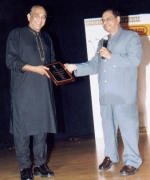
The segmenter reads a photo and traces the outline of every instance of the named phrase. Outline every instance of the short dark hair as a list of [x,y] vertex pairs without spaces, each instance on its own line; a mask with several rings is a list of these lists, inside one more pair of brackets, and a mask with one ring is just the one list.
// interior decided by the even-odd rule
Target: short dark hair
[[106,10],[102,13],[104,14],[104,12],[108,11],[112,11],[112,14],[116,17],[120,16],[119,17],[121,16],[119,11],[116,10],[112,8]]

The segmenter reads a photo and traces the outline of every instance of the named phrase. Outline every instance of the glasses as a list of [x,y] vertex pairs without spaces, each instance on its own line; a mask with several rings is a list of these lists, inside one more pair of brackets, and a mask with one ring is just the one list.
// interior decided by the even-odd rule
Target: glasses
[[44,22],[46,20],[46,16],[45,15],[41,16],[38,14],[32,14],[30,13],[31,16],[33,16],[33,18],[38,19],[42,19]]
[[[105,22],[109,22],[113,20],[114,18],[109,17],[105,19],[101,19],[103,25]],[[115,18],[116,18],[116,17],[115,16]]]

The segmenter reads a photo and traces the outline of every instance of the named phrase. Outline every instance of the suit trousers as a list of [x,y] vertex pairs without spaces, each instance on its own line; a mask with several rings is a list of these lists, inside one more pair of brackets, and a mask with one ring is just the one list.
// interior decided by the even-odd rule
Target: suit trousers
[[[29,148],[30,142],[30,136],[23,136],[25,137],[19,136],[14,136],[14,142],[15,146],[16,156],[19,166],[20,170],[26,168],[30,168],[32,163],[31,164],[30,151],[30,146]],[[45,163],[46,161],[47,149],[47,145],[46,141],[47,133],[40,133],[42,134],[34,135],[33,136],[33,148],[34,162],[35,166],[38,166]]]
[[123,159],[124,165],[130,165],[136,167],[134,168],[139,168],[140,164],[141,166],[142,160],[139,151],[138,145],[139,139],[139,128],[138,111],[137,104],[124,104],[120,105],[101,105],[101,111],[102,123],[104,139],[105,147],[105,156],[106,156],[110,157],[113,162],[119,162],[118,148],[117,135],[118,127],[119,127],[121,134],[124,146],[124,149],[122,157]]

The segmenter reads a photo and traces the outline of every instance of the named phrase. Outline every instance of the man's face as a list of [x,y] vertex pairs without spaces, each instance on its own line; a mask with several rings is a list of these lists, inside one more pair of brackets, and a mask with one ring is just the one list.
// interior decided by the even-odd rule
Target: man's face
[[29,23],[29,27],[30,27],[34,30],[38,32],[39,32],[44,25],[45,25],[46,19],[47,14],[44,8],[40,7],[34,7],[31,12],[31,13],[27,15],[27,16]]
[[104,29],[111,34],[117,33],[116,32],[120,26],[119,22],[120,24],[120,17],[119,16],[117,17],[114,16],[112,12],[113,11],[107,11],[103,13],[102,17],[102,21],[103,25],[102,23]]

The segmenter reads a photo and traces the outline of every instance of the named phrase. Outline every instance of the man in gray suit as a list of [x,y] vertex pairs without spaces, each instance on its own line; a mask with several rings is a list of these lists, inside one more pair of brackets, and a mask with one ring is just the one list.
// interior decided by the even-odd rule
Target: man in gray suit
[[74,72],[75,76],[83,76],[92,74],[97,72],[98,74],[100,105],[105,146],[105,157],[103,161],[99,166],[99,170],[105,171],[111,168],[112,165],[119,162],[117,136],[118,125],[121,132],[122,138],[124,145],[124,150],[122,158],[124,162],[124,166],[119,173],[122,175],[130,175],[135,174],[138,170],[142,162],[138,147],[139,135],[139,122],[138,118],[137,97],[137,68],[141,62],[142,50],[140,39],[137,33],[132,31],[127,30],[123,30],[120,26],[120,12],[110,9],[105,11],[102,15],[102,24],[104,29],[109,32],[108,39],[108,43],[107,48],[103,46],[103,40],[100,40],[98,45],[97,52],[93,58],[89,61],[84,63],[76,64],[65,64],[65,66],[70,72]]

